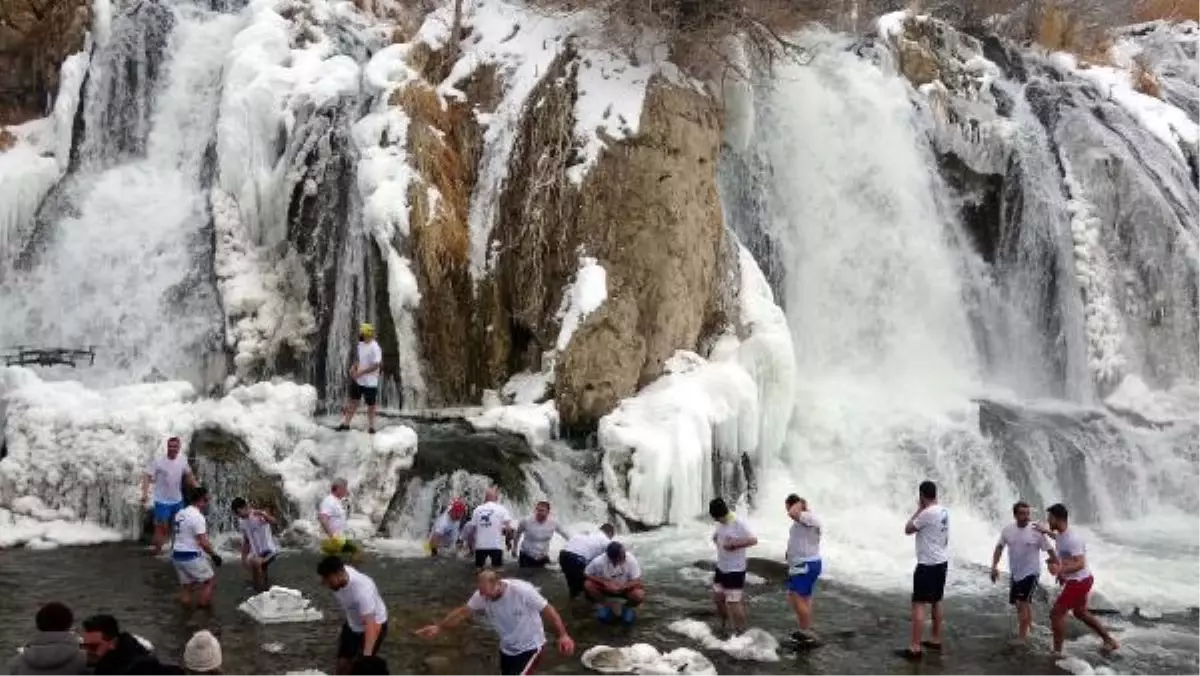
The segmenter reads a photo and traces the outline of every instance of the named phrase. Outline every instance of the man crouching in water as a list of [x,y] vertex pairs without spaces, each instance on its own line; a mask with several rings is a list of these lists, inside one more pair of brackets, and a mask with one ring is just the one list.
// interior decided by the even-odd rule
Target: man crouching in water
[[[220,567],[222,560],[213,548],[207,533],[205,513],[209,504],[209,496],[206,487],[198,486],[192,490],[189,506],[180,511],[175,517],[176,535],[173,546],[172,559],[181,586],[179,600],[186,607],[191,606],[192,591],[197,591],[197,607],[209,609],[215,584],[215,576],[213,565]],[[206,552],[212,563],[205,556]]]

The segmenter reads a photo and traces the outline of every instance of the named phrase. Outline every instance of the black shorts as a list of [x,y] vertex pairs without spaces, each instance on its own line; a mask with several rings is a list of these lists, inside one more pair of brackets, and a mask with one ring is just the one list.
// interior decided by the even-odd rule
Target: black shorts
[[912,603],[937,603],[942,601],[944,594],[944,590],[948,566],[947,562],[933,565],[917,564],[913,574],[913,582]]
[[[352,660],[363,655],[365,639],[365,633],[354,632],[348,625],[344,623],[339,634],[337,654],[338,659]],[[387,635],[388,623],[384,622],[380,627],[380,632],[371,653],[377,656],[379,649]]]
[[378,387],[370,387],[362,386],[353,380],[350,380],[349,398],[354,401],[362,400],[369,406],[376,406],[378,395]]
[[486,560],[490,559],[493,568],[498,568],[502,566],[503,562],[503,550],[499,549],[476,549],[474,555],[476,568],[483,568]]
[[546,555],[539,558],[531,556],[523,552],[519,552],[518,559],[518,565],[522,568],[543,568],[549,563],[549,559]]
[[588,562],[583,556],[563,550],[559,555],[559,565],[567,584],[570,598],[574,599],[584,592],[584,584],[586,579],[585,570]]
[[724,589],[729,590],[739,590],[745,587],[746,571],[732,572],[724,572],[717,568],[714,573],[713,584],[714,586],[718,585]]
[[532,673],[538,662],[545,646],[515,655],[509,655],[502,652],[500,656],[500,674],[505,675],[519,676]]
[[1034,574],[1019,580],[1014,580],[1010,581],[1010,586],[1009,603],[1014,604],[1021,602],[1030,602],[1033,594],[1038,586],[1038,575]]

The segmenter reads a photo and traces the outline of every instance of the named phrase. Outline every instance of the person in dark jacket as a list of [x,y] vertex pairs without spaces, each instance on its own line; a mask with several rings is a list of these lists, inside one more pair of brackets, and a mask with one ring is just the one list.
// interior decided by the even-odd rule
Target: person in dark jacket
[[151,653],[138,639],[128,632],[121,632],[116,618],[106,614],[98,614],[85,619],[82,624],[83,647],[87,655],[88,662],[93,668],[96,675],[128,674],[135,662],[151,659]]
[[52,602],[43,606],[35,615],[35,624],[38,631],[10,663],[8,673],[15,675],[82,675],[88,673],[86,654],[80,649],[80,637],[72,631],[74,618],[70,609],[62,603]]

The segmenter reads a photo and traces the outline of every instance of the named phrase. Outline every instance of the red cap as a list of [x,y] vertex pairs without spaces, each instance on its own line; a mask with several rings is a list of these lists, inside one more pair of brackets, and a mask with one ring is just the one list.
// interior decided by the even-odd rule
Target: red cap
[[467,508],[466,503],[461,498],[455,497],[450,504],[449,510],[452,515],[456,513],[461,514],[465,512]]

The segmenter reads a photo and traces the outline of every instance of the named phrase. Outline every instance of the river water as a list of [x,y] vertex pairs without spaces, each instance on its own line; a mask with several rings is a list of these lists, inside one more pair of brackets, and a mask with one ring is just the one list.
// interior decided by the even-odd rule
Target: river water
[[[263,626],[235,609],[251,593],[234,556],[220,572],[214,611],[184,612],[172,601],[176,578],[168,562],[151,557],[141,545],[121,544],[47,551],[9,550],[0,552],[0,656],[11,655],[32,630],[32,617],[41,603],[59,599],[72,607],[79,619],[96,612],[114,613],[124,628],[153,641],[163,661],[178,662],[187,639],[199,628],[211,628],[223,645],[225,673],[280,673],[315,668],[332,674],[335,640],[341,619],[334,601],[315,576],[317,553],[288,551],[274,566],[273,582],[303,590],[326,615],[320,622]],[[1065,673],[1047,654],[1047,631],[1039,626],[1033,650],[1016,650],[1006,645],[1014,625],[999,584],[993,597],[948,598],[946,648],[941,657],[927,656],[920,665],[911,665],[892,655],[907,633],[907,600],[902,593],[885,594],[823,581],[816,600],[819,627],[827,643],[805,654],[781,650],[779,663],[740,662],[719,652],[706,652],[721,674],[823,673]],[[390,631],[383,653],[393,673],[497,673],[496,640],[488,629],[471,624],[428,643],[411,633],[466,600],[473,587],[471,567],[466,561],[388,558],[373,554],[360,567],[377,581],[391,610]],[[644,553],[650,597],[638,624],[630,630],[597,625],[585,604],[569,605],[558,571],[508,571],[537,585],[563,615],[580,648],[574,659],[548,653],[541,670],[546,673],[585,673],[577,655],[590,646],[649,643],[664,651],[681,646],[700,649],[694,642],[667,629],[668,624],[680,618],[715,620],[699,570],[655,567],[651,553]],[[1197,620],[1192,612],[1151,622],[1133,617],[1108,616],[1123,644],[1121,656],[1105,661],[1091,636],[1068,642],[1068,652],[1095,666],[1105,665],[1119,673],[1198,673]],[[751,623],[782,637],[794,628],[775,579],[750,588]],[[768,563],[751,568],[770,578],[776,575]],[[264,644],[281,643],[282,652],[266,652]],[[1047,609],[1038,607],[1039,623]]]

